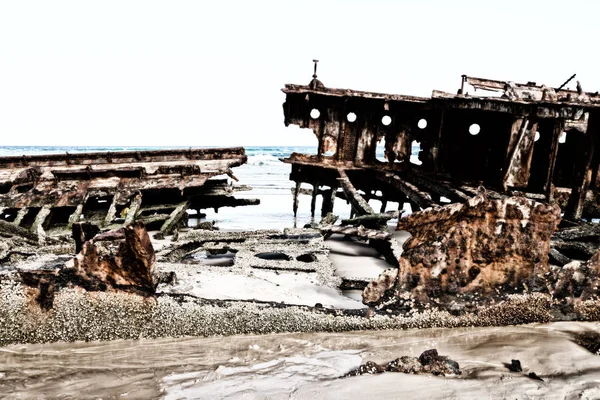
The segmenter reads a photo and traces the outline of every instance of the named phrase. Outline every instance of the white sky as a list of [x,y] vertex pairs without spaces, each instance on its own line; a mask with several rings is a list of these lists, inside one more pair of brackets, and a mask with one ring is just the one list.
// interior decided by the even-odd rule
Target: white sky
[[600,91],[599,55],[600,3],[591,0],[549,1],[330,1],[82,1],[52,1],[0,0],[0,145],[132,145],[136,146],[281,145],[315,144],[313,133],[283,127],[282,88],[285,83],[307,84],[312,77],[312,58],[320,59],[318,78],[327,86],[429,96],[433,88],[453,92],[460,86],[460,74],[516,81],[534,81],[556,87],[575,72],[585,91]]

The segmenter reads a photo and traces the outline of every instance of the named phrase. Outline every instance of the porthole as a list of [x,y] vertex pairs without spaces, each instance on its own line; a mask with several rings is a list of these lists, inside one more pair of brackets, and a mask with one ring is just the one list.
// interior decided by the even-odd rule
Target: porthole
[[479,134],[481,129],[479,125],[477,124],[472,124],[469,128],[469,133],[472,135],[477,135]]
[[347,114],[347,120],[350,122],[355,122],[357,118],[356,114],[352,112],[351,112]]
[[310,114],[311,118],[316,119],[318,119],[320,116],[320,111],[317,109],[315,108],[311,110]]
[[417,125],[419,129],[425,129],[427,126],[427,120],[422,118],[422,119],[419,120]]
[[540,136],[540,135],[539,131],[536,131],[535,133],[534,142],[537,142],[539,140]]
[[567,134],[567,133],[563,131],[560,136],[558,142],[561,144],[565,143],[566,142]]
[[390,116],[386,115],[382,117],[381,121],[383,125],[388,126],[391,124],[392,120]]

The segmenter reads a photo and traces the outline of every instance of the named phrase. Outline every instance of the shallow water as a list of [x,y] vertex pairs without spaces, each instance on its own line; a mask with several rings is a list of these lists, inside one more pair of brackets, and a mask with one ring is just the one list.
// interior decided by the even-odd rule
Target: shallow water
[[[252,335],[244,336],[76,343],[60,343],[40,345],[16,345],[0,348],[0,391],[4,398],[103,398],[144,399],[157,398],[174,399],[191,398],[210,399],[261,398],[278,399],[375,398],[380,399],[415,398],[430,399],[480,398],[555,399],[600,399],[600,358],[571,341],[573,333],[592,330],[600,332],[600,323],[554,323],[504,327],[332,333]],[[459,362],[463,375],[450,377],[417,376],[396,373],[348,378],[338,378],[368,359],[383,363],[404,355],[418,356],[422,351],[433,348]],[[512,373],[503,365],[512,359],[520,359],[524,373]],[[543,378],[544,382],[533,380],[525,376],[531,370]]]

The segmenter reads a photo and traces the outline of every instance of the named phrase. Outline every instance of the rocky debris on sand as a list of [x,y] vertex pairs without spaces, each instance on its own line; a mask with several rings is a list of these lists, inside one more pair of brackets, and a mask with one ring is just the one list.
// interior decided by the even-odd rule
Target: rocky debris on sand
[[454,375],[458,375],[462,373],[458,363],[445,356],[440,356],[435,348],[424,352],[418,357],[403,356],[387,363],[387,365],[380,365],[372,361],[368,361],[345,375],[345,377],[356,376],[366,374],[377,374],[385,372],[397,372],[411,374],[431,374],[437,376]]
[[556,280],[554,285],[553,296],[556,299],[566,299],[564,298],[587,300],[596,297],[600,294],[600,249],[587,262],[573,261],[565,265],[561,268],[557,269]]
[[511,359],[511,364],[507,365],[507,368],[512,372],[522,372],[522,367],[520,361],[521,360],[517,360],[513,359],[512,361]]
[[585,348],[593,354],[600,355],[600,333],[595,331],[590,330],[588,331],[581,332],[574,334],[573,341],[580,346]]
[[545,380],[540,377],[534,372],[529,372],[528,377],[532,379],[537,380],[544,382],[544,381]]

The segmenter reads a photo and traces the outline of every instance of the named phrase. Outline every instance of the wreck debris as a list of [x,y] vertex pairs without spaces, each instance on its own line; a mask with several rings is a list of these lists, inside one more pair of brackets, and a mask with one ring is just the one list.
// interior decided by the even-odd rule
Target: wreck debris
[[453,204],[438,209],[419,212],[399,220],[397,228],[409,231],[413,235],[405,242],[398,272],[397,290],[401,293],[407,292],[424,304],[434,298],[450,303],[448,297],[454,297],[468,293],[477,293],[487,297],[499,290],[504,294],[520,292],[526,290],[547,292],[544,275],[549,271],[548,253],[550,246],[550,235],[556,228],[560,219],[558,207],[535,202],[527,199],[514,197],[503,200],[490,200],[481,194],[464,204]]
[[436,376],[457,375],[462,374],[458,363],[445,356],[440,356],[435,348],[424,352],[417,358],[415,357],[403,356],[392,361],[385,365],[380,365],[372,361],[368,361],[360,366],[356,369],[349,372],[343,377],[349,377],[367,374],[377,374],[385,372],[397,372],[409,374],[431,374]]
[[80,253],[65,265],[66,270],[72,269],[82,286],[89,290],[105,290],[109,287],[122,290],[136,290],[153,295],[157,282],[154,263],[156,259],[152,243],[143,223],[137,222],[117,230],[100,234],[85,242]]
[[507,368],[512,372],[521,372],[523,371],[521,365],[520,360],[517,360],[513,359],[510,364],[507,364]]
[[139,221],[144,222],[148,229],[160,229],[161,235],[167,235],[186,222],[188,209],[197,210],[208,208],[232,207],[258,204],[258,199],[236,199],[231,195],[237,191],[250,189],[245,186],[233,186],[225,179],[210,179],[220,175],[232,176],[231,168],[244,164],[248,160],[243,148],[164,150],[40,155],[16,157],[0,157],[0,207],[2,220],[27,229],[36,234],[40,243],[44,242],[48,235],[55,236],[68,231],[73,224],[82,221],[89,222],[106,229],[114,229]]

